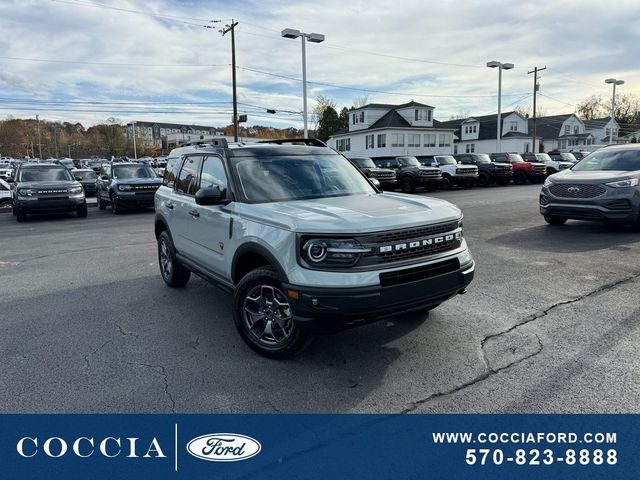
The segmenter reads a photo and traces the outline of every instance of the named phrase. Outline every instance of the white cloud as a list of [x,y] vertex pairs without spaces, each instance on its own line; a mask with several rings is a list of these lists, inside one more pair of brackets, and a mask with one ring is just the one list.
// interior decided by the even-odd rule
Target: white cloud
[[[572,111],[572,104],[593,94],[610,95],[602,80],[610,76],[623,76],[626,82],[622,92],[640,93],[640,75],[634,51],[640,32],[631,19],[638,18],[640,6],[636,1],[617,1],[614,6],[591,0],[516,2],[504,0],[468,1],[439,1],[407,0],[393,4],[379,0],[346,2],[335,0],[311,2],[183,2],[162,0],[151,3],[140,0],[100,0],[116,8],[147,11],[190,18],[184,22],[102,8],[73,5],[69,2],[5,0],[0,6],[3,28],[0,49],[5,57],[71,61],[79,63],[47,63],[0,58],[0,80],[6,97],[33,99],[71,99],[108,102],[138,101],[185,102],[228,102],[201,106],[193,113],[177,113],[181,110],[195,111],[195,107],[154,105],[127,115],[119,105],[88,108],[84,110],[112,109],[121,120],[143,119],[224,125],[230,122],[230,37],[196,26],[214,15],[228,23],[232,17],[240,21],[236,36],[238,66],[301,78],[300,42],[280,38],[279,30],[288,27],[326,34],[325,44],[307,44],[308,81],[405,94],[388,95],[309,84],[310,107],[314,95],[323,94],[335,99],[339,106],[349,106],[354,99],[368,94],[370,101],[400,103],[413,99],[435,106],[437,119],[463,112],[482,114],[495,112],[497,73],[483,66],[487,60],[512,61],[517,68],[503,74],[503,105],[508,106],[532,91],[532,76],[526,73],[536,65],[549,67],[542,75],[540,103],[548,114]],[[301,82],[239,69],[238,74],[239,102],[282,110],[301,111]],[[254,107],[241,106],[253,122],[301,126],[300,116],[281,114],[274,117]],[[106,112],[43,112],[47,118],[78,120],[90,125],[112,115]],[[205,64],[211,67],[186,67],[136,66],[128,64],[156,65],[179,64]],[[16,116],[31,116],[39,112],[16,109],[1,111]],[[88,64],[82,62],[126,64],[121,66]],[[529,105],[531,97],[521,100],[522,105]],[[151,110],[176,113],[144,113]],[[428,60],[415,61],[392,57]]]

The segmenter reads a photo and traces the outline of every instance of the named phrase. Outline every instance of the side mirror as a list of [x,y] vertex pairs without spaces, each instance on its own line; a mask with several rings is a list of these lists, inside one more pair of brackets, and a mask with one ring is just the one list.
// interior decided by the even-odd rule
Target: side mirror
[[12,183],[14,182],[14,178],[12,177],[8,177],[6,180],[7,183]]
[[380,183],[378,179],[376,178],[369,178],[369,182],[375,187],[378,189],[380,189]]
[[206,206],[221,205],[224,201],[223,199],[224,195],[218,186],[210,188],[203,188],[198,191],[195,196],[195,200],[198,205]]
[[432,163],[431,161],[431,167],[439,167],[439,165],[437,161],[433,161]]
[[106,181],[110,180],[109,179],[108,175],[103,175],[99,177],[101,178],[101,179]]
[[78,175],[74,176],[75,180],[77,181],[81,181],[84,179],[80,176],[76,176]]

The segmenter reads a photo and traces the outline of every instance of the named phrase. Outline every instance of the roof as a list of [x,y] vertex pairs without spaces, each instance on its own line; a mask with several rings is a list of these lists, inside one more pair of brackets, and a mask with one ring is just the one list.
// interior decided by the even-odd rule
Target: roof
[[411,100],[410,102],[403,104],[398,105],[390,104],[376,103],[372,103],[353,109],[358,110],[371,108],[372,109],[376,108],[381,109],[399,110],[401,109],[414,107],[431,108],[435,107],[425,104],[424,104]]
[[[562,114],[560,115],[555,115],[551,116],[539,117],[536,120],[536,136],[549,139],[550,138],[558,138],[564,121],[575,114]],[[529,118],[529,127],[530,131],[533,131],[533,119]]]
[[596,119],[584,120],[583,121],[584,124],[587,129],[593,129],[604,128],[608,122],[612,119],[609,115],[608,117]]
[[[457,119],[441,122],[439,122],[442,128],[452,128],[456,129],[456,135],[461,139],[460,131],[462,123],[470,117],[479,122],[479,130],[477,140],[484,140],[495,139],[497,135],[497,113],[495,114],[469,117],[464,119]],[[503,138],[528,136],[526,133],[520,132],[512,132],[510,131],[503,134]],[[521,115],[514,111],[507,112],[501,113],[501,120],[514,113]]]
[[386,128],[397,127],[411,127],[411,124],[404,119],[396,110],[391,110],[378,120],[371,125],[368,129]]

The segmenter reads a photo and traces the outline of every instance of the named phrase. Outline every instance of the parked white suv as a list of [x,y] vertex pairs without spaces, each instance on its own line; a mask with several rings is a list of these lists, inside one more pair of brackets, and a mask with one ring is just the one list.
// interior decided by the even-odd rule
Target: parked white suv
[[459,164],[453,156],[449,155],[438,155],[433,157],[430,165],[439,168],[442,173],[441,189],[449,189],[455,186],[462,186],[466,188],[471,188],[477,183],[479,176],[478,171],[478,167],[474,165],[467,165]]
[[242,338],[252,349],[266,356],[281,358],[293,356],[302,349],[309,332],[335,331],[406,312],[429,310],[464,291],[474,276],[474,261],[463,237],[462,212],[444,200],[379,191],[348,159],[316,140],[290,141],[228,146],[223,138],[216,143],[178,148],[170,153],[163,181],[155,196],[155,229],[161,275],[169,287],[184,287],[193,272],[233,293],[233,319]]

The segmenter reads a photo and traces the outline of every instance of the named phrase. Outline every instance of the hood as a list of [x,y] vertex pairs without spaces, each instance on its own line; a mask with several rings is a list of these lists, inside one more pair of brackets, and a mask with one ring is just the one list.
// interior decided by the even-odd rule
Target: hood
[[257,204],[230,204],[229,208],[234,208],[239,214],[261,223],[266,223],[300,233],[366,233],[415,227],[433,223],[437,223],[455,220],[461,216],[461,211],[455,205],[440,199],[392,193],[381,193],[306,200]]
[[606,170],[586,171],[576,171],[568,169],[552,175],[550,177],[555,183],[588,183],[597,184],[637,177],[640,175],[640,171],[610,171]]
[[159,185],[162,183],[162,179],[160,177],[156,178],[138,178],[120,179],[116,179],[118,184],[125,185],[151,185],[149,184],[155,185]]

